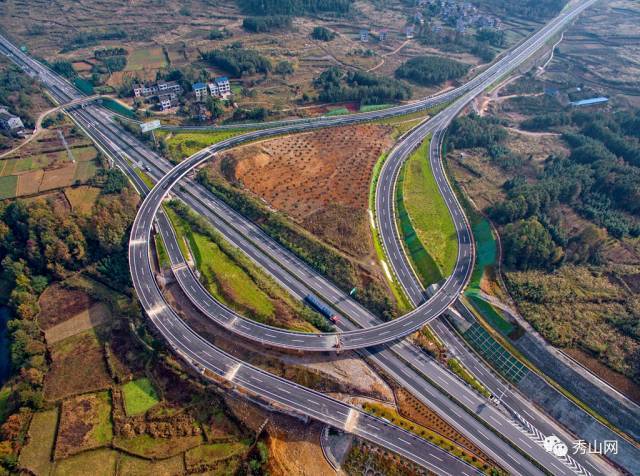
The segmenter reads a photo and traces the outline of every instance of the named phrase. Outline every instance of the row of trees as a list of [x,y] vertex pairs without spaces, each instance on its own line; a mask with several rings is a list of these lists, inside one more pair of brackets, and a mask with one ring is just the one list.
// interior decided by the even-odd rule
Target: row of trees
[[117,56],[124,56],[128,55],[128,51],[124,48],[120,47],[113,47],[111,48],[100,49],[94,51],[94,56],[96,59],[100,59],[108,57]]
[[296,15],[300,16],[319,13],[328,12],[340,15],[347,14],[351,9],[354,0],[240,0],[240,5],[244,13],[257,16],[268,15]]
[[67,46],[61,52],[67,52],[75,49],[82,48],[97,44],[101,41],[114,40],[122,40],[127,38],[128,36],[127,32],[118,28],[103,30],[97,30],[75,33],[69,40]]
[[319,77],[314,80],[314,86],[319,92],[318,100],[325,102],[333,102],[356,101],[362,105],[402,101],[410,98],[412,94],[411,89],[400,81],[364,72],[352,71],[346,72],[335,66],[322,72]]
[[424,86],[429,86],[436,85],[448,80],[457,79],[465,75],[468,72],[470,65],[447,58],[436,56],[420,56],[409,60],[395,70],[395,74],[397,78],[405,79]]
[[255,50],[243,48],[242,43],[237,42],[222,49],[216,49],[202,54],[202,58],[210,64],[223,70],[232,76],[237,77],[259,73],[267,74],[272,70],[272,65],[269,59],[263,56]]
[[332,31],[327,28],[321,26],[317,26],[312,30],[311,37],[312,39],[328,42],[332,40],[336,37],[336,33]]
[[269,15],[271,16],[255,17],[246,17],[243,21],[242,25],[245,30],[250,32],[257,33],[267,32],[292,27],[292,22],[291,17],[283,15]]

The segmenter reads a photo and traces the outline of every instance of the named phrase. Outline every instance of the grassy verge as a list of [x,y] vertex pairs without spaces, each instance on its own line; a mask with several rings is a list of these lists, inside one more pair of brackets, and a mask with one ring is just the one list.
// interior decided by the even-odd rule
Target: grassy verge
[[186,239],[197,268],[201,274],[201,280],[216,299],[234,308],[240,312],[249,312],[253,319],[263,323],[274,314],[274,308],[269,298],[241,268],[222,252],[215,242],[205,235],[193,231],[188,223],[170,208],[168,213],[179,238]]
[[81,78],[76,78],[73,82],[76,87],[82,92],[85,94],[90,96],[94,94],[94,89],[93,84],[89,81],[85,79]]
[[[429,158],[429,146],[430,140],[425,140],[417,150],[408,160],[406,164],[406,173],[402,187],[403,201],[412,224],[420,241],[433,259],[441,276],[447,276],[452,273],[457,259],[458,247],[454,223],[445,201],[441,195],[431,168]],[[436,278],[437,274],[433,272],[425,277],[432,279]]]
[[165,268],[170,266],[170,260],[163,240],[160,235],[156,235],[155,240],[156,251],[158,256],[158,260],[161,268]]
[[271,325],[304,332],[313,332],[317,329],[330,332],[333,328],[326,319],[294,299],[269,276],[260,269],[240,251],[233,247],[206,222],[180,202],[172,202],[166,211],[175,228],[181,250],[185,256],[192,255],[201,276],[203,283],[215,298],[253,320]]
[[507,336],[514,330],[514,326],[505,319],[494,306],[487,302],[478,295],[476,291],[472,290],[467,290],[465,294],[468,300],[478,313],[479,312],[490,325],[504,335]]
[[403,166],[398,177],[395,194],[397,220],[404,247],[415,270],[424,287],[426,287],[441,280],[443,276],[433,257],[431,256],[420,239],[406,208],[406,203],[404,199],[404,186],[406,167]]
[[374,105],[364,105],[359,108],[359,112],[369,112],[376,111],[388,108],[394,106],[391,104],[376,104]]
[[395,411],[380,404],[367,402],[363,405],[363,409],[368,413],[385,419],[391,423],[396,425],[428,441],[483,472],[487,474],[492,474],[492,470],[497,470],[497,468],[490,467],[487,463],[480,460],[474,455],[451,440],[438,433],[416,423],[401,416]]
[[488,398],[491,394],[481,382],[476,379],[462,364],[458,359],[454,358],[450,358],[447,362],[448,366],[452,371],[473,388],[479,393]]
[[332,116],[345,115],[350,113],[350,111],[346,108],[337,108],[331,110],[324,114],[324,115],[328,117]]
[[[620,431],[606,419],[556,382],[545,375],[511,344],[509,339],[496,330],[472,304],[465,295],[462,299],[484,329],[515,358],[542,377],[559,392],[597,420],[615,432]],[[488,264],[482,265],[483,260],[488,260],[489,252],[491,245],[496,246],[495,239],[492,234],[490,239],[485,227],[491,228],[488,222],[482,227],[477,225],[486,219],[474,208],[456,181],[452,180],[454,190],[472,226],[477,249],[477,260],[471,282],[479,284]],[[443,156],[446,157],[446,140],[443,149]],[[452,178],[453,176],[447,169],[447,175]],[[497,261],[497,254],[493,261]]]
[[156,131],[156,137],[166,143],[168,153],[171,159],[175,161],[180,161],[196,153],[204,148],[232,137],[249,132],[251,130],[223,130],[219,131],[187,132],[176,133],[163,131]]
[[149,189],[152,189],[155,185],[154,181],[148,176],[145,172],[138,168],[134,168],[136,173]]

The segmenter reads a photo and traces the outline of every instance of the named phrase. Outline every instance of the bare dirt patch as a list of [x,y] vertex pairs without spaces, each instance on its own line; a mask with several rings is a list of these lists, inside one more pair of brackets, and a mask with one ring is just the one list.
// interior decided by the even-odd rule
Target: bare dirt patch
[[630,379],[611,369],[587,353],[578,348],[564,349],[563,352],[567,354],[586,367],[600,378],[609,384],[623,394],[640,405],[640,385],[634,382]]
[[111,313],[109,307],[105,304],[100,302],[93,305],[86,310],[56,325],[49,328],[45,333],[46,342],[50,345],[104,323],[108,321],[111,317]]
[[270,474],[296,474],[308,476],[322,476],[336,473],[327,462],[320,446],[320,436],[322,429],[322,424],[316,422],[306,425],[292,418],[278,416],[273,418],[268,426],[268,446],[270,451],[269,470]]
[[335,128],[277,139],[241,148],[228,154],[222,162],[223,172],[232,180],[237,180],[253,193],[261,198],[274,208],[283,211],[308,230],[355,257],[368,256],[372,252],[366,213],[369,187],[373,167],[382,153],[392,146],[391,127],[379,125],[359,125],[340,128]]
[[40,312],[37,317],[39,326],[45,331],[50,328],[59,324],[70,318],[88,310],[92,306],[93,301],[88,294],[82,291],[73,289],[68,289],[60,285],[51,285],[41,295],[39,300]]

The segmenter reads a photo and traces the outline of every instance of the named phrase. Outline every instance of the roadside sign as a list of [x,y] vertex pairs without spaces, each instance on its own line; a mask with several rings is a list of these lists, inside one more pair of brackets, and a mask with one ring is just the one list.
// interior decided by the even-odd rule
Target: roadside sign
[[155,120],[150,122],[142,123],[140,125],[141,131],[144,133],[152,131],[161,127],[161,124],[159,120]]

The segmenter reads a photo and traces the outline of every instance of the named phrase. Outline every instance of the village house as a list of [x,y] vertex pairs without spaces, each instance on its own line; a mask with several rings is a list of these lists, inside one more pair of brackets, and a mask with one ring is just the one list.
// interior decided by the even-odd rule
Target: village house
[[12,132],[16,132],[20,131],[24,129],[24,125],[20,117],[16,116],[12,114],[4,107],[0,107],[0,128],[7,131]]
[[153,85],[137,84],[133,86],[134,97],[139,98],[143,98],[147,100],[157,99],[158,107],[163,111],[178,105],[178,96],[182,93],[182,88],[176,81],[170,81],[168,82],[159,82]]
[[227,77],[219,77],[214,79],[214,81],[208,84],[209,94],[213,97],[222,98],[226,98],[231,92],[230,84]]

